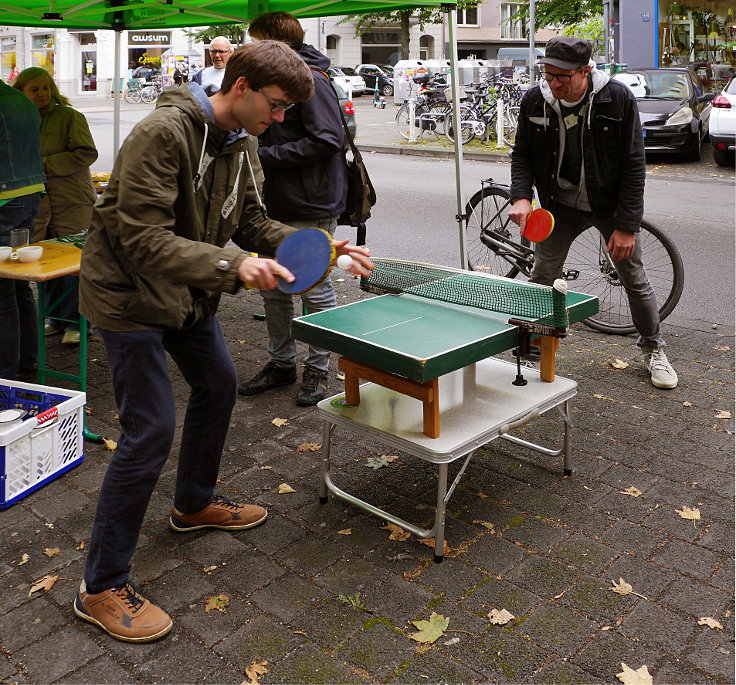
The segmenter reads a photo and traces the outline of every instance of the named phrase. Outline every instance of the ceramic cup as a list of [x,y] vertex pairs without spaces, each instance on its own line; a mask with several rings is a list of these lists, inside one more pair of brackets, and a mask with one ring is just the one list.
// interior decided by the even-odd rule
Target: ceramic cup
[[23,247],[19,247],[16,251],[20,262],[33,262],[37,261],[41,258],[43,251],[43,246],[27,246]]

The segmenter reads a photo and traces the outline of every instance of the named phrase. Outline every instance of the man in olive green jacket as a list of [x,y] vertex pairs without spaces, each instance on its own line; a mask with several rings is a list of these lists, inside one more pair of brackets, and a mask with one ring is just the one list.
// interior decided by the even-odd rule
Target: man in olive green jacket
[[[96,625],[118,640],[144,643],[165,636],[173,626],[169,615],[137,593],[128,580],[130,562],[149,501],[174,439],[175,407],[165,352],[173,358],[191,389],[179,450],[177,478],[170,527],[179,533],[213,527],[233,531],[254,527],[268,516],[261,506],[238,504],[214,494],[220,459],[236,395],[237,375],[215,315],[221,292],[235,293],[244,282],[258,289],[274,289],[279,275],[293,281],[292,274],[272,260],[251,257],[241,249],[224,247],[230,239],[245,250],[272,255],[278,242],[295,229],[267,218],[260,196],[261,170],[257,153],[257,137],[295,102],[307,100],[312,94],[312,74],[297,54],[280,42],[264,41],[243,46],[229,59],[221,90],[209,98],[197,83],[166,90],[159,99],[156,110],[135,127],[122,147],[106,191],[95,210],[82,259],[80,310],[97,326],[106,346],[122,431],[102,484],[90,542],[84,580],[73,605],[77,616]],[[366,273],[371,264],[364,249],[336,243],[338,254],[350,254],[357,265],[355,273]]]

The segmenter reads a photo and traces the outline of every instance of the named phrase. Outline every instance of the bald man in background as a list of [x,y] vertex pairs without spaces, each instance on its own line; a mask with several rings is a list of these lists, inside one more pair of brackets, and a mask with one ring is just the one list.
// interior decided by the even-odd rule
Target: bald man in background
[[222,36],[218,36],[210,42],[209,50],[212,62],[212,66],[203,69],[194,75],[192,81],[202,86],[208,96],[210,96],[220,90],[225,70],[226,64],[233,50],[230,40],[226,37]]

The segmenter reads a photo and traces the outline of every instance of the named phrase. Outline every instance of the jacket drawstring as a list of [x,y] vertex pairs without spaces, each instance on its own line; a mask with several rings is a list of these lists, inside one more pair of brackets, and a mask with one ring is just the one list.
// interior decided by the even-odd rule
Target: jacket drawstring
[[251,177],[253,181],[255,191],[258,204],[262,207],[265,213],[265,207],[263,204],[256,180],[251,163],[248,152],[246,147],[245,153]]
[[204,123],[204,135],[202,144],[197,172],[193,179],[193,188],[195,195],[200,186],[205,169],[203,169],[203,163],[208,135],[208,125],[206,121]]
[[[237,201],[238,195],[239,181],[242,170],[244,156],[247,156],[247,151],[241,151],[238,155],[238,170],[233,187],[229,195],[226,197],[221,210],[221,214],[223,218],[227,219],[232,212]],[[249,168],[250,166],[250,160],[248,159]],[[256,193],[258,198],[257,188]]]

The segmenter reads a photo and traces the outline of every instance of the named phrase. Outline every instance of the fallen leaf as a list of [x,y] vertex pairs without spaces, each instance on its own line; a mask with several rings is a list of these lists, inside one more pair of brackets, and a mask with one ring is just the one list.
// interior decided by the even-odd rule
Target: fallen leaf
[[477,494],[476,492],[476,496],[480,498],[486,498],[490,497],[486,494],[482,492],[478,492]]
[[81,540],[78,545],[77,548],[78,550],[82,550],[85,548],[86,544],[85,540]]
[[[452,646],[459,643],[460,642],[460,638],[459,637],[455,637],[448,640],[443,643],[443,646]],[[429,676],[424,676],[427,677]]]
[[690,402],[686,401],[684,403],[683,401],[683,406],[686,407],[691,407],[694,405]]
[[392,463],[399,460],[399,457],[395,455],[380,455],[382,456],[380,458],[384,461],[388,463]]
[[371,457],[366,460],[365,467],[371,468],[375,470],[386,467],[389,465],[382,457]]
[[312,443],[301,443],[297,448],[297,452],[302,453],[307,451],[311,451],[315,452],[320,450],[321,446],[320,444]]
[[718,351],[730,351],[731,348],[728,346],[721,345],[717,345],[712,348]]
[[235,342],[241,344],[243,344],[247,342],[247,340],[241,339],[235,339]]
[[449,619],[443,616],[433,612],[430,617],[429,621],[425,620],[412,621],[412,624],[420,631],[408,637],[418,642],[431,644],[444,635],[444,632],[447,628],[449,624]]
[[714,618],[710,617],[701,617],[698,621],[698,625],[705,625],[712,629],[717,630],[723,630],[723,625]]
[[599,399],[607,400],[609,401],[613,401],[613,399],[609,397],[599,394],[594,394],[593,397]]
[[341,373],[337,373],[339,374],[336,374],[336,378],[339,380],[345,380],[345,375]]
[[103,442],[107,450],[111,451],[115,451],[117,447],[117,442],[114,441],[110,439],[104,438],[103,437]]
[[288,419],[280,418],[275,418],[272,420],[272,424],[278,427],[281,427],[288,424]]
[[250,665],[245,669],[245,674],[248,678],[248,681],[244,681],[241,685],[251,685],[259,682],[259,677],[269,672],[266,666],[268,662],[266,660],[260,661],[253,659]]
[[293,493],[297,491],[294,489],[286,483],[283,483],[279,485],[278,489],[278,493],[280,494],[284,494]]
[[624,685],[652,685],[653,681],[652,676],[649,674],[647,666],[645,665],[635,671],[622,662],[621,664],[622,672],[615,675]]
[[621,494],[629,495],[635,497],[639,497],[643,494],[640,490],[633,486],[631,486],[626,489],[622,491],[617,491]]
[[60,556],[61,552],[59,548],[55,547],[56,548],[45,548],[43,554],[50,558],[56,556]]
[[682,510],[674,510],[679,514],[681,518],[694,521],[701,520],[701,517],[699,508],[691,508],[684,505]]
[[389,540],[405,541],[405,540],[409,539],[411,535],[398,526],[392,523],[388,523],[384,526],[381,526],[381,529],[390,530]]
[[504,625],[516,617],[505,609],[498,610],[494,608],[487,614],[491,624]]
[[46,593],[51,589],[58,579],[58,576],[54,575],[46,575],[41,579],[32,584],[28,594],[29,597],[35,592],[42,590]]
[[733,417],[730,411],[722,410],[718,410],[715,415],[715,418],[720,419],[724,419]]
[[608,588],[618,594],[625,596],[625,595],[632,594],[636,596],[646,600],[647,598],[642,595],[638,593],[633,591],[633,587],[622,578],[620,578],[618,583],[615,581],[611,581],[613,586],[612,588]]
[[18,564],[18,566],[26,564],[29,561],[30,557],[28,553],[23,553],[21,560]]
[[292,632],[293,634],[304,635],[306,636],[307,634],[305,631],[301,630],[293,630]]
[[351,528],[347,528],[339,531],[336,533],[338,534],[347,536],[352,534],[352,530]]
[[265,465],[260,467],[261,470],[271,470],[273,467],[270,465]]
[[230,600],[227,595],[217,595],[209,597],[205,601],[205,612],[208,613],[213,610],[217,610],[223,613],[228,606],[229,606]]
[[493,523],[485,521],[479,520],[473,520],[472,523],[481,525],[489,530],[493,532],[495,532],[495,528]]
[[[433,548],[435,547],[435,538],[423,538],[416,540],[421,544],[428,547]],[[448,545],[446,540],[443,540],[443,554],[447,555],[452,552],[452,548]]]
[[627,368],[630,364],[620,359],[616,358],[609,361],[609,365],[613,368],[618,369],[623,369]]
[[208,573],[209,573],[219,568],[218,565],[213,565],[203,569],[203,572]]

